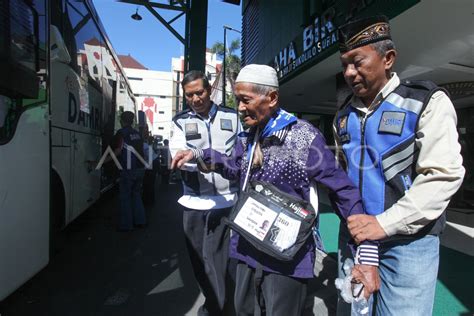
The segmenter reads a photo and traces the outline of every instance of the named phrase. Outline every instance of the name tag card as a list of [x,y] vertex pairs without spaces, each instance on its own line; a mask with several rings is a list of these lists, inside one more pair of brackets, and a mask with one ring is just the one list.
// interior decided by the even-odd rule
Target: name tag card
[[384,111],[380,120],[378,132],[381,133],[388,133],[397,135],[401,135],[403,128],[405,120],[406,113],[402,112],[390,111]]
[[234,223],[238,225],[249,233],[253,236],[262,241],[266,236],[277,216],[279,214],[251,197],[249,197],[244,204],[240,210],[234,221]]
[[226,222],[236,232],[256,248],[266,254],[284,261],[292,260],[293,257],[305,243],[308,237],[311,236],[316,214],[310,203],[283,192],[271,184],[258,181],[251,181],[249,189],[242,192],[237,203]]

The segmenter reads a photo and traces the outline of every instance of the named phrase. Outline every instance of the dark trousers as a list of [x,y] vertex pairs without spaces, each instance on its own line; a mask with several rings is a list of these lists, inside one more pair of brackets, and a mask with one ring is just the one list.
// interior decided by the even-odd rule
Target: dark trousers
[[298,316],[303,313],[307,289],[307,280],[294,278],[279,274],[263,272],[258,273],[255,269],[250,267],[242,261],[237,264],[235,296],[234,299],[237,316],[259,316],[263,315],[272,316]]
[[146,169],[145,172],[143,182],[143,202],[146,204],[153,204],[155,201],[155,188],[156,174],[156,170],[152,169]]
[[119,185],[120,215],[119,226],[119,230],[124,231],[132,230],[134,225],[142,225],[146,224],[146,218],[145,211],[142,200],[142,190],[144,173],[144,169],[133,169],[129,170],[122,170],[120,174]]
[[169,170],[167,166],[160,166],[161,184],[168,185],[170,180],[170,175],[171,171]]
[[229,230],[222,220],[229,215],[231,208],[208,210],[196,210],[185,208],[183,215],[183,224],[187,247],[195,276],[205,298],[205,302],[199,311],[199,315],[224,315],[225,306],[229,280],[227,269],[229,242]]

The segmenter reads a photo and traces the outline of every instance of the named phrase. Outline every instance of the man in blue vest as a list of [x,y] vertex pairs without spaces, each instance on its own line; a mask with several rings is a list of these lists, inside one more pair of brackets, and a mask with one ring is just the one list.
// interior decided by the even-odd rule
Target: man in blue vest
[[119,184],[120,206],[120,217],[118,230],[122,232],[132,231],[134,227],[144,227],[146,222],[145,215],[145,211],[142,200],[142,194],[143,180],[145,171],[144,166],[139,157],[143,157],[143,140],[139,132],[132,127],[135,115],[132,112],[126,111],[121,114],[121,122],[122,128],[117,131],[116,138],[115,154],[119,156],[121,167]]
[[456,125],[457,118],[453,105],[445,91],[428,81],[401,81],[392,70],[397,54],[391,35],[388,20],[385,16],[376,16],[351,22],[340,28],[340,52],[344,78],[353,93],[337,113],[334,124],[334,128],[339,160],[346,167],[349,177],[359,187],[367,215],[355,215],[348,218],[349,233],[358,243],[368,240],[379,240],[379,272],[381,280],[379,292],[375,294],[372,307],[377,315],[431,315],[439,262],[439,235],[444,228],[446,219],[445,210],[452,196],[460,187],[464,174]]
[[[187,164],[181,168],[183,181],[183,196],[177,201],[183,208],[183,227],[188,253],[190,257],[194,273],[205,298],[204,304],[199,308],[198,315],[203,316],[225,315],[231,306],[231,294],[225,291],[230,287],[227,276],[228,250],[230,233],[224,222],[237,198],[238,186],[236,181],[230,181],[224,178],[220,174],[213,172],[206,173],[199,170],[196,162]],[[189,108],[177,114],[173,119],[170,146],[170,152],[173,157],[178,150],[189,149],[213,148],[221,153],[231,153],[240,128],[240,122],[235,110],[224,106],[219,106],[211,101],[211,86],[206,76],[200,71],[189,71],[184,77],[181,83],[184,91],[184,96]]]

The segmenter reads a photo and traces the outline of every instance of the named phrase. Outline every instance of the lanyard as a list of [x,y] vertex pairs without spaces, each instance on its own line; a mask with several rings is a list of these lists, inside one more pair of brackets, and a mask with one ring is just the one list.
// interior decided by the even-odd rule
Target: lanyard
[[257,130],[253,139],[253,143],[251,147],[250,154],[247,171],[242,189],[242,191],[245,191],[248,181],[252,164],[254,152],[258,141],[260,136],[260,130],[258,127]]

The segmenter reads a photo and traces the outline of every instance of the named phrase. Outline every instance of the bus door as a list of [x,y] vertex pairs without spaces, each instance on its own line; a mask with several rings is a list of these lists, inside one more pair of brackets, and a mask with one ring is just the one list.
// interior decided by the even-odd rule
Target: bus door
[[73,187],[74,194],[73,199],[74,204],[72,210],[74,219],[76,217],[93,203],[99,199],[100,195],[100,170],[95,169],[95,163],[100,159],[101,145],[101,139],[98,135],[75,132],[73,135],[73,158],[74,156],[73,173],[74,180]]

